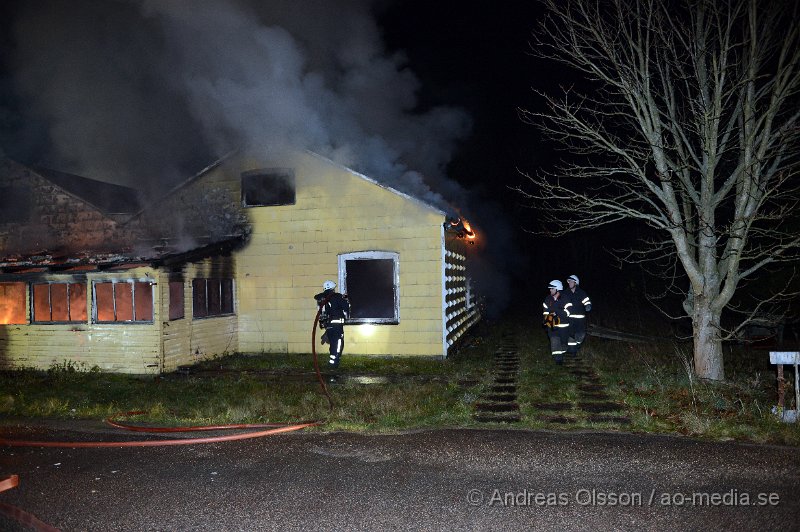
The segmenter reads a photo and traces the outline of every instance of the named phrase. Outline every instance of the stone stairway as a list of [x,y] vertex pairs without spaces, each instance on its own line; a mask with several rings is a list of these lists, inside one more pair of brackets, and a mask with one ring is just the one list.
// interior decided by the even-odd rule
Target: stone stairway
[[521,415],[517,398],[517,378],[519,371],[519,356],[516,346],[509,341],[505,341],[494,354],[494,363],[492,373],[493,381],[487,389],[478,399],[474,405],[474,412],[473,416],[478,422],[495,423],[499,422],[512,423],[520,421]]
[[584,419],[590,422],[620,425],[630,425],[630,420],[624,413],[625,405],[612,401],[610,396],[606,393],[605,388],[599,376],[591,366],[587,365],[582,356],[567,357],[563,368],[578,379],[578,398],[576,402],[544,403],[533,404],[537,409],[543,411],[538,415],[539,419],[548,423],[563,424],[576,423]]

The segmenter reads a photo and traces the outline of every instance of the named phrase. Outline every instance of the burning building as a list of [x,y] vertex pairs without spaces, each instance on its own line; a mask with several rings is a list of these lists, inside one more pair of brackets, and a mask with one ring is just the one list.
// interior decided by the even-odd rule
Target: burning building
[[28,168],[8,160],[0,163],[0,367],[47,367],[67,360],[124,373],[161,373],[207,357],[234,352],[267,353],[307,353],[316,306],[313,297],[325,279],[334,279],[351,300],[352,310],[346,333],[347,354],[446,356],[464,332],[480,319],[480,311],[471,289],[466,260],[476,234],[465,220],[454,219],[440,209],[315,154],[304,151],[276,162],[234,155],[222,159],[143,208],[133,190],[48,170]]

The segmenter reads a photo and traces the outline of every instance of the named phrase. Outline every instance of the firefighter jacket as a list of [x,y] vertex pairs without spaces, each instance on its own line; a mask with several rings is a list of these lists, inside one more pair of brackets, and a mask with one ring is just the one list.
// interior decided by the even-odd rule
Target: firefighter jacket
[[592,306],[591,301],[587,293],[577,284],[574,292],[567,290],[566,292],[572,303],[571,312],[570,317],[576,319],[580,319],[585,318],[587,313],[591,311]]
[[554,298],[553,295],[548,295],[543,302],[543,317],[546,322],[549,314],[554,314],[559,323],[552,326],[561,328],[569,326],[569,320],[571,312],[572,302],[571,298],[562,292],[557,292],[558,298]]
[[347,317],[349,317],[350,305],[347,297],[332,290],[327,290],[314,296],[317,302],[322,308],[320,318],[320,322],[327,326],[343,325]]

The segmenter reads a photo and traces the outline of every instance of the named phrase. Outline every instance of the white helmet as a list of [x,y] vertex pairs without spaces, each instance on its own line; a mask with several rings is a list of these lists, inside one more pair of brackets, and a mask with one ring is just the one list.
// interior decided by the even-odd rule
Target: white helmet
[[570,275],[567,279],[568,281],[571,280],[575,282],[578,286],[580,282],[578,276],[573,274],[574,275]]
[[330,280],[326,280],[322,285],[324,290],[331,290],[335,288],[336,287],[336,283],[334,281]]
[[562,291],[563,289],[563,285],[561,281],[557,280],[553,280],[549,283],[548,288],[554,288],[558,290],[558,291]]

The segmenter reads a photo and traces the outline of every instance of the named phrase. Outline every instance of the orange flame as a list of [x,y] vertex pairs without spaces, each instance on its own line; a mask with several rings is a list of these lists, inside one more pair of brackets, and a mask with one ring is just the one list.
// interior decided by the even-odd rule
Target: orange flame
[[13,310],[6,305],[0,303],[0,325],[10,324],[13,312]]
[[462,222],[464,229],[466,238],[470,240],[475,240],[476,236],[475,232],[472,230],[471,226],[467,220],[462,218]]
[[0,283],[0,324],[18,324],[25,323],[25,283]]

